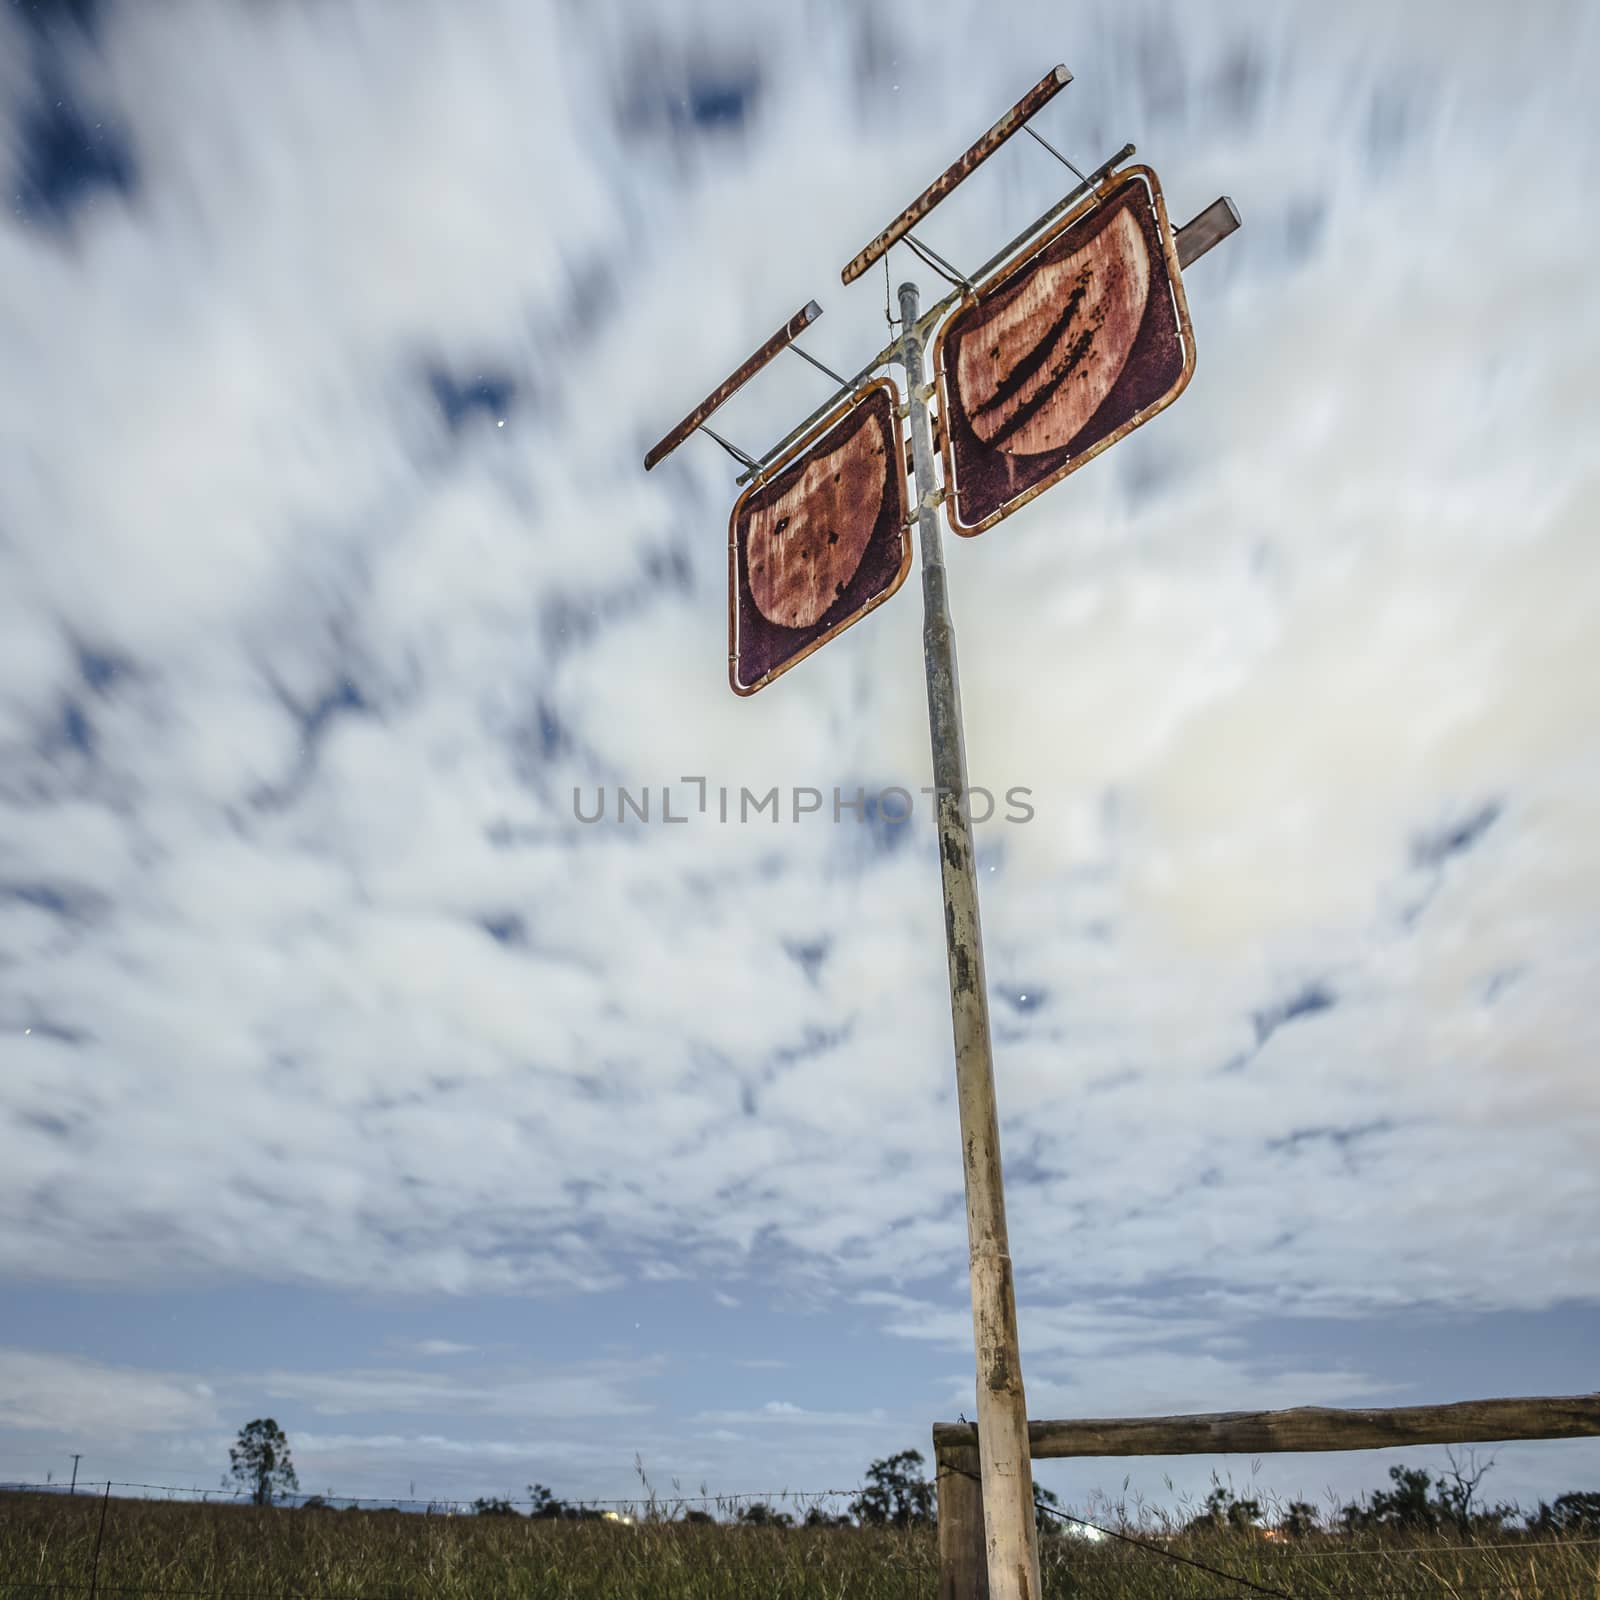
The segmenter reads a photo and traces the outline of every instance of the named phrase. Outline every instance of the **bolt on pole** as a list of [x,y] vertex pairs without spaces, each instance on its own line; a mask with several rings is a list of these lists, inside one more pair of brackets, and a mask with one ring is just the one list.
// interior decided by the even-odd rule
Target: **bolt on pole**
[[970,1255],[969,1259],[977,1375],[977,1423],[990,1600],[1039,1600],[1041,1592],[1025,1396],[1020,1365],[1014,1288],[1006,1223],[991,1040],[970,813],[956,655],[937,509],[939,502],[925,384],[924,336],[918,322],[919,290],[911,283],[900,286],[901,352],[908,396],[925,610],[924,651],[946,931]]

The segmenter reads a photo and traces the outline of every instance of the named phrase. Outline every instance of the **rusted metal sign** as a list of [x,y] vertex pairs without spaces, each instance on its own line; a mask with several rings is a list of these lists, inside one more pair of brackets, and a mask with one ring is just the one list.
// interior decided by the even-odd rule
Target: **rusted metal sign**
[[1022,261],[1000,269],[942,327],[934,352],[944,425],[945,506],[953,531],[968,536],[982,532],[1142,424],[1181,394],[1194,370],[1194,348],[1176,244],[1158,182],[1149,167],[1127,168],[1045,234]]
[[819,424],[817,431],[737,500],[730,521],[729,560],[730,589],[729,680],[736,694],[751,695],[895,593],[910,567],[909,513],[898,392],[888,380],[871,383]]

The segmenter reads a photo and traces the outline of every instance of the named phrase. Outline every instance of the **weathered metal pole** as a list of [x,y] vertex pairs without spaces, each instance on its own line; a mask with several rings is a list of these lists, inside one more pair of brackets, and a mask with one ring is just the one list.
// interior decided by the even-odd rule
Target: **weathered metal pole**
[[953,1021],[959,1116],[962,1140],[977,1378],[977,1422],[990,1600],[1040,1600],[1040,1581],[1025,1398],[1020,1365],[1014,1289],[1007,1233],[988,1009],[956,657],[937,507],[939,503],[925,385],[924,334],[918,323],[919,291],[910,283],[900,286],[901,348],[909,405],[924,595],[924,650]]

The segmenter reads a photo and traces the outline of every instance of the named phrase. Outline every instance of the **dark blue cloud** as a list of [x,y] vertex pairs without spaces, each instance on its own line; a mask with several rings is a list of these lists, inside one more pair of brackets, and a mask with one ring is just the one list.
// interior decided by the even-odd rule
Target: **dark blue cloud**
[[1294,1153],[1306,1145],[1324,1142],[1342,1150],[1362,1139],[1393,1131],[1396,1124],[1388,1119],[1378,1119],[1368,1123],[1346,1127],[1316,1126],[1291,1131],[1287,1136],[1266,1140],[1266,1149],[1274,1151],[1287,1150]]
[[1336,997],[1324,986],[1313,983],[1280,1005],[1254,1013],[1252,1018],[1258,1046],[1264,1045],[1276,1031],[1288,1023],[1332,1009],[1336,1003]]
[[58,732],[60,741],[83,755],[92,757],[94,753],[94,737],[92,725],[80,702],[70,697],[64,705]]
[[131,664],[122,658],[81,645],[77,651],[77,663],[79,674],[86,685],[97,693],[103,694],[109,692],[123,676],[131,670]]
[[98,0],[10,0],[12,13],[25,23],[42,32],[49,32],[64,22],[86,33],[90,30],[101,8]]
[[739,132],[750,122],[761,93],[761,77],[754,65],[717,65],[704,61],[693,64],[683,73],[665,77],[656,63],[638,75],[621,111],[624,130],[640,137],[667,131],[681,139]]
[[1477,844],[1502,814],[1503,806],[1496,800],[1485,804],[1465,818],[1417,836],[1412,842],[1411,855],[1413,865],[1420,868],[1438,867],[1454,856],[1467,852]]
[[516,913],[487,915],[480,919],[480,927],[499,943],[510,946],[525,946],[528,942],[528,931],[525,919]]
[[469,425],[477,413],[496,423],[509,413],[517,393],[516,383],[506,375],[478,373],[469,379],[459,379],[442,369],[436,368],[429,371],[427,382],[444,420],[453,432],[459,432]]
[[35,223],[60,227],[102,194],[131,195],[136,188],[137,168],[130,139],[119,125],[102,112],[81,104],[59,59],[60,35],[52,42],[40,42],[35,46],[36,82],[33,97],[16,117],[16,166],[13,183],[14,205],[18,214]]
[[92,892],[43,881],[0,880],[0,904],[8,902],[25,904],[68,920],[83,920],[95,914],[102,906],[102,897]]
[[343,713],[359,714],[369,712],[371,708],[358,686],[349,678],[341,680],[302,715],[302,731],[308,741],[315,740],[334,717]]
[[754,73],[740,76],[701,75],[692,80],[688,93],[679,103],[690,124],[701,131],[740,127],[748,117],[759,86]]
[[801,968],[808,979],[815,981],[831,950],[831,940],[825,935],[811,941],[785,941],[784,950]]
[[847,1025],[833,1028],[807,1027],[797,1045],[779,1048],[772,1056],[773,1063],[778,1066],[787,1066],[828,1053],[847,1043],[852,1033],[852,1027]]

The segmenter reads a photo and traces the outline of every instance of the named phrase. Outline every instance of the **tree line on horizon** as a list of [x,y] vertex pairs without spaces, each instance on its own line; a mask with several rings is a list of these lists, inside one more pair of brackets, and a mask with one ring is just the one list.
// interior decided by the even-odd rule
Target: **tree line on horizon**
[[[1304,1538],[1320,1532],[1347,1533],[1384,1530],[1430,1533],[1453,1530],[1465,1538],[1515,1529],[1550,1535],[1600,1534],[1600,1492],[1571,1491],[1527,1513],[1515,1504],[1482,1502],[1479,1488],[1495,1460],[1479,1463],[1474,1452],[1461,1462],[1450,1451],[1449,1470],[1435,1478],[1425,1470],[1396,1465],[1389,1468],[1390,1486],[1349,1502],[1327,1519],[1309,1502],[1294,1500],[1283,1509],[1272,1531],[1283,1537]],[[937,1523],[936,1484],[923,1476],[924,1456],[910,1448],[870,1464],[864,1486],[843,1514],[831,1515],[813,1505],[798,1525],[809,1527],[933,1527]],[[225,1480],[262,1507],[297,1493],[299,1486],[287,1437],[273,1418],[246,1423],[230,1450],[230,1471]],[[1213,1478],[1214,1486],[1197,1514],[1182,1523],[1186,1533],[1264,1530],[1266,1515],[1258,1498],[1240,1497]],[[796,1527],[796,1516],[758,1500],[742,1507],[730,1525],[695,1507],[684,1509],[678,1519],[687,1523],[765,1527]],[[595,1520],[607,1515],[594,1507],[562,1500],[546,1485],[528,1484],[528,1517],[539,1520]],[[1059,1496],[1034,1482],[1040,1534],[1057,1533],[1072,1519],[1050,1513],[1060,1508]],[[480,1497],[471,1503],[474,1515],[524,1516],[508,1497]],[[298,1509],[331,1509],[329,1498],[314,1494],[302,1500]]]

